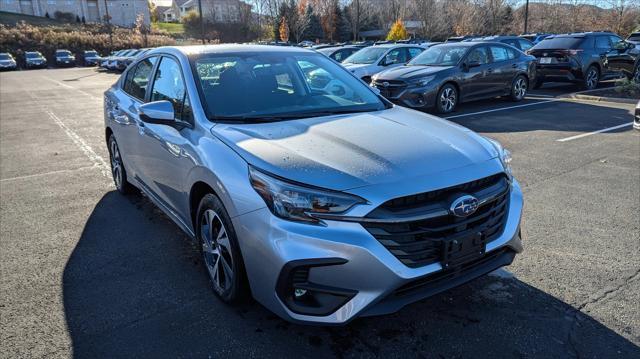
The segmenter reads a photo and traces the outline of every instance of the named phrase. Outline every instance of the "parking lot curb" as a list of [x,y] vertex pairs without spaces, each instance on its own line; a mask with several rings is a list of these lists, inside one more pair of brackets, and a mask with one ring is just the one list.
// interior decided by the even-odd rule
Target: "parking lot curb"
[[559,97],[561,98],[591,101],[600,102],[624,103],[629,104],[636,104],[640,99],[634,99],[614,97],[600,96],[593,95],[589,95],[589,93],[600,91],[602,89],[596,89],[594,90],[589,90],[576,92],[569,94],[561,96]]

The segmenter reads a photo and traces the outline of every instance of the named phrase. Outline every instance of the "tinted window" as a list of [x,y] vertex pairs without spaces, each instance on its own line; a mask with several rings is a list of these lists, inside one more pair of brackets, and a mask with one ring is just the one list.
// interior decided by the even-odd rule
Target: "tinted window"
[[392,64],[399,64],[408,62],[406,49],[402,48],[398,48],[400,49],[396,49],[389,51],[389,52],[385,57],[383,60],[385,64],[389,65]]
[[275,52],[258,52],[242,54],[206,54],[193,59],[196,79],[209,118],[230,117],[251,121],[254,117],[259,119],[267,117],[290,116],[299,118],[309,114],[320,112],[324,113],[352,111],[370,111],[384,109],[384,105],[374,93],[361,81],[353,77],[334,61],[320,54],[296,52],[289,53]]
[[640,41],[640,33],[632,33],[628,38],[628,40],[633,41]]
[[611,45],[610,40],[608,36],[597,36],[595,40],[595,47],[599,49],[610,49],[611,47]]
[[536,49],[575,49],[581,44],[584,39],[583,37],[556,37],[552,38],[546,38],[533,47]]
[[408,49],[409,53],[409,58],[412,59],[417,56],[421,53],[422,53],[423,49],[419,48],[410,48]]
[[0,60],[10,60],[11,58],[11,56],[5,53],[0,53]]
[[333,57],[335,61],[341,62],[347,58],[349,55],[350,57],[351,51],[349,50],[340,50],[335,53]]
[[505,61],[509,59],[509,55],[507,51],[507,48],[500,46],[490,46],[490,48],[493,60],[495,62]]
[[182,115],[183,111],[183,106],[185,102],[186,92],[185,85],[179,65],[173,58],[163,57],[157,69],[151,94],[151,101],[161,101],[165,100],[171,102],[173,106],[176,119],[183,119]]
[[508,48],[507,51],[509,60],[510,59],[515,59],[519,57],[519,53],[518,51],[514,49]]
[[472,62],[476,61],[481,64],[485,64],[489,63],[489,58],[488,54],[487,49],[486,47],[479,47],[470,52],[470,53],[467,60],[468,62]]
[[531,48],[533,45],[531,42],[524,40],[521,39],[517,41],[520,45],[520,49],[523,51],[525,51]]
[[147,86],[153,67],[157,59],[156,57],[152,57],[143,60],[136,65],[136,67],[129,70],[126,77],[123,90],[137,99],[144,100]]
[[616,36],[611,35],[609,36],[611,43],[612,46],[621,41],[623,40],[621,38]]
[[26,58],[32,59],[33,58],[40,58],[41,56],[41,54],[39,53],[31,52],[27,52],[26,54]]

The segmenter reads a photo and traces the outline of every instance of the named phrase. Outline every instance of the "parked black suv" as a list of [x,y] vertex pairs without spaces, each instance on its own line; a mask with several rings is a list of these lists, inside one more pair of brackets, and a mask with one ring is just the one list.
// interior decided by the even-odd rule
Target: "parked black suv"
[[545,82],[557,81],[562,82],[573,82],[581,84],[586,89],[593,89],[597,87],[600,80],[611,78],[619,76],[619,72],[608,69],[606,65],[607,54],[613,49],[613,45],[621,41],[620,37],[612,33],[606,32],[584,32],[549,36],[529,50],[528,53],[538,58],[537,78],[534,88],[540,87]]

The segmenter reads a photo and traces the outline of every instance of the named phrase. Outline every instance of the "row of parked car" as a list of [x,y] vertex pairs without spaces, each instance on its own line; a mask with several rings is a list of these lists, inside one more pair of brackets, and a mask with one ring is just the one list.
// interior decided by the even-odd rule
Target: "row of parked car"
[[[55,66],[60,67],[69,67],[78,65],[91,66],[96,66],[101,59],[100,55],[94,50],[85,50],[80,55],[80,60],[71,51],[63,49],[56,50],[54,58]],[[49,64],[45,56],[40,51],[26,51],[24,54],[24,69],[43,68],[47,68]],[[0,53],[0,70],[17,70],[19,67],[15,57],[9,53]]]
[[583,32],[557,35],[539,34],[521,36],[502,36],[458,38],[442,43],[399,44],[391,43],[363,47],[351,45],[314,48],[319,52],[340,63],[355,75],[375,88],[390,101],[407,107],[425,109],[434,108],[441,113],[453,112],[457,105],[463,102],[484,98],[507,96],[516,101],[523,100],[530,87],[537,88],[548,82],[570,82],[579,84],[585,89],[595,89],[600,81],[625,76],[640,83],[640,47],[633,33],[626,41],[611,32]]

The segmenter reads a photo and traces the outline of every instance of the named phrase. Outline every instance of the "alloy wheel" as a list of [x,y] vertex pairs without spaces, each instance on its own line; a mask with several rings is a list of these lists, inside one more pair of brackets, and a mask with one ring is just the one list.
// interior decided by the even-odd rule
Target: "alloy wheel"
[[111,158],[111,165],[112,173],[115,185],[118,189],[122,188],[123,179],[122,172],[122,161],[117,144],[113,139],[110,146]]
[[520,99],[524,98],[526,94],[527,90],[527,83],[525,79],[521,77],[519,77],[516,81],[514,85],[514,93],[517,98]]
[[588,89],[592,89],[596,87],[598,82],[598,73],[596,69],[592,67],[587,74],[586,82]]
[[440,97],[440,101],[441,107],[444,112],[449,112],[455,107],[456,101],[456,94],[454,89],[450,87],[448,87],[443,90],[441,95]]
[[229,236],[227,231],[218,213],[211,209],[206,209],[202,215],[201,226],[202,250],[206,267],[209,273],[215,291],[221,294],[226,292],[231,289],[234,279],[234,264]]

